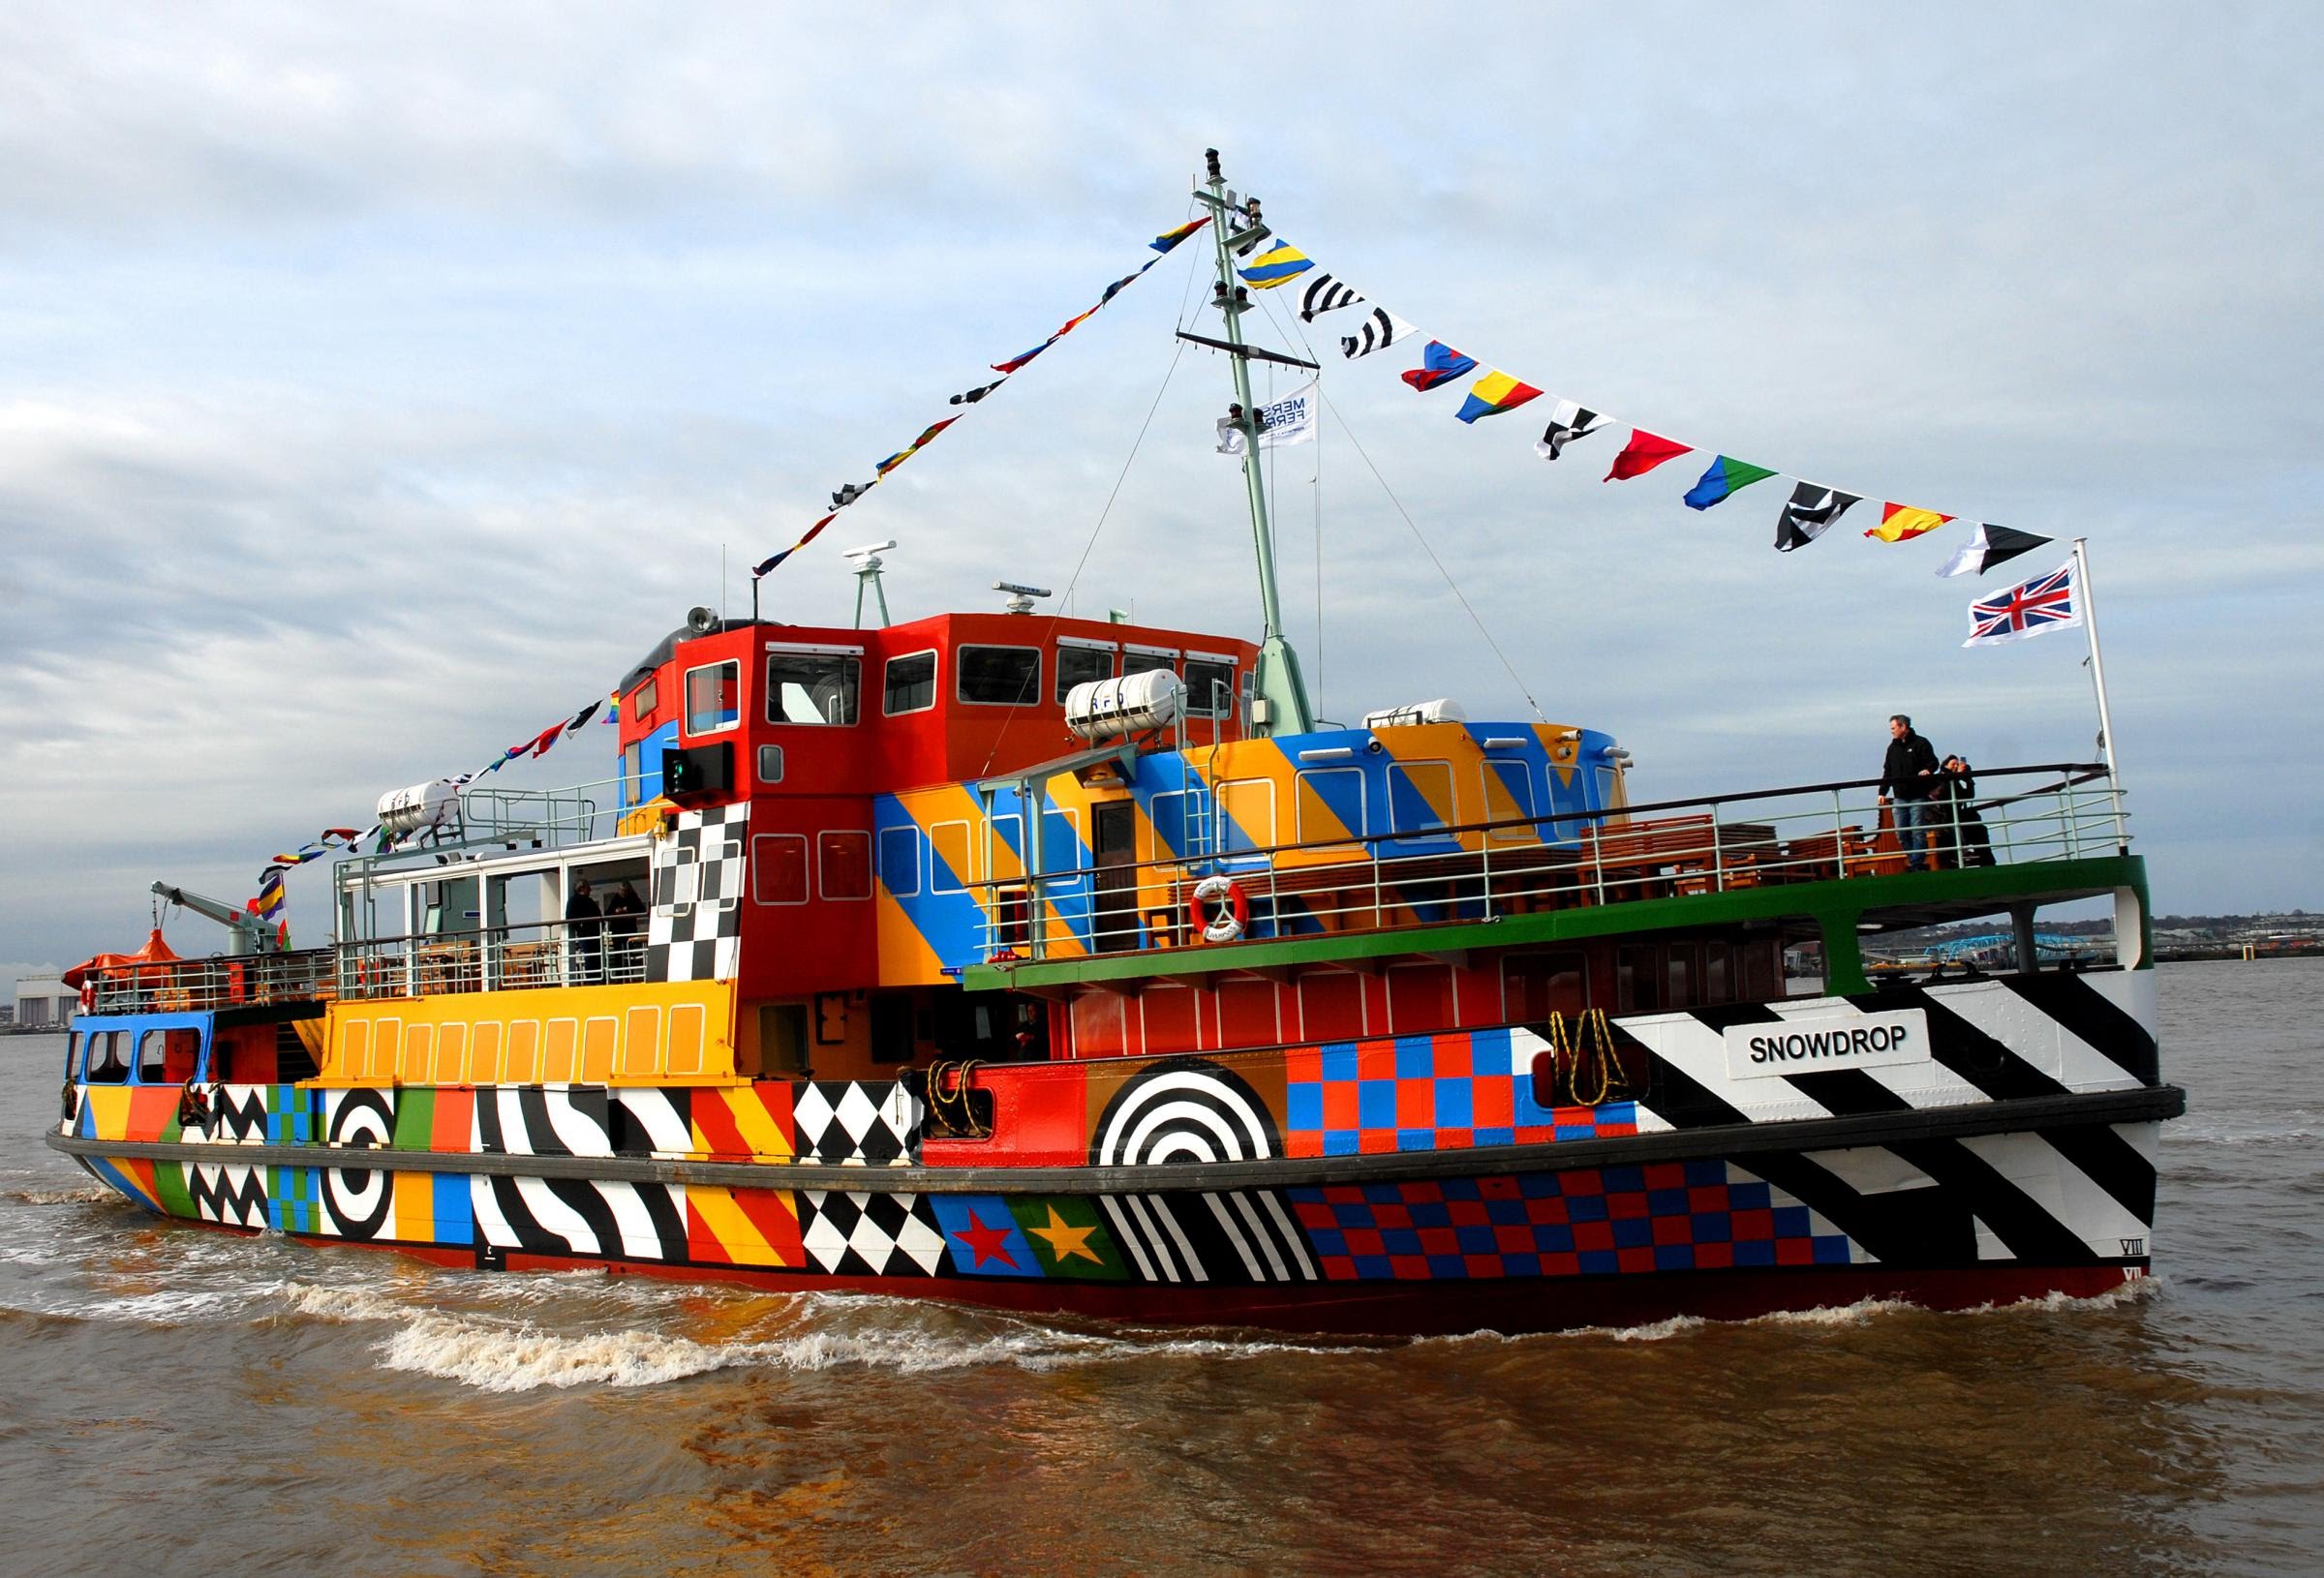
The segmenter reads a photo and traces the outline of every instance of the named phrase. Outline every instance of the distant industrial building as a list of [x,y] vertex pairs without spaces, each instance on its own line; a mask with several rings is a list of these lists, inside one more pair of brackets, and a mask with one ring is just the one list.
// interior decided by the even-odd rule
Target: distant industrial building
[[57,975],[19,978],[15,986],[14,1024],[18,1029],[61,1029],[67,1026],[77,1006],[77,993],[64,985]]

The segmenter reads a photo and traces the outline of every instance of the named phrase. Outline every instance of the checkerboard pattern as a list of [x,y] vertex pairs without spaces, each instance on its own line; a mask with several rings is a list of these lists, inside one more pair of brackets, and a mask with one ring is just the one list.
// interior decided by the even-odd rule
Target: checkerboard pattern
[[803,1249],[824,1272],[835,1275],[867,1276],[934,1275],[944,1259],[946,1237],[928,1198],[907,1194],[897,1195],[801,1191],[797,1196]]
[[1622,1101],[1592,1108],[1542,1108],[1533,1099],[1532,1068],[1517,1069],[1511,1032],[1505,1028],[1325,1045],[1287,1051],[1286,1152],[1293,1157],[1450,1149],[1631,1136],[1637,1133],[1636,1104]]
[[795,1157],[802,1162],[846,1165],[896,1166],[908,1164],[926,1111],[921,1102],[902,1081],[814,1081],[793,1084],[793,1140]]
[[1859,1258],[1850,1240],[1808,1207],[1741,1169],[1716,1160],[1469,1179],[1293,1189],[1286,1192],[1327,1280],[1445,1280],[1620,1274],[1724,1268],[1849,1264]]
[[671,835],[654,846],[644,979],[650,982],[733,980],[739,956],[740,904],[745,885],[749,801],[680,814]]

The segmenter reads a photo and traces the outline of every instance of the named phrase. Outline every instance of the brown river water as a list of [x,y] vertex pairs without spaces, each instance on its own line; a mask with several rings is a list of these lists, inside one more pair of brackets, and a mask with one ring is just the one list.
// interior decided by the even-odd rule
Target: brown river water
[[2165,966],[2160,986],[2166,1076],[2188,1089],[2190,1114],[2165,1130],[2156,1278],[2131,1295],[1943,1315],[1885,1304],[1751,1322],[1379,1344],[1265,1340],[1049,1323],[905,1301],[692,1288],[590,1274],[531,1277],[438,1270],[361,1249],[318,1250],[160,1224],[98,1187],[37,1138],[57,1108],[58,1037],[0,1038],[0,1574],[1346,1573],[2317,1573],[2324,1556],[2324,960]]

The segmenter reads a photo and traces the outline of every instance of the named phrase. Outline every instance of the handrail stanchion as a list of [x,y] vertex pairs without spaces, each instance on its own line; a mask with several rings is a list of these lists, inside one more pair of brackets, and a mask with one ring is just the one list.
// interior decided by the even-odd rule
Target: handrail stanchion
[[1844,880],[1849,876],[1849,865],[1844,808],[1840,790],[1834,788],[1832,792],[1833,809],[1834,849],[1838,878]]

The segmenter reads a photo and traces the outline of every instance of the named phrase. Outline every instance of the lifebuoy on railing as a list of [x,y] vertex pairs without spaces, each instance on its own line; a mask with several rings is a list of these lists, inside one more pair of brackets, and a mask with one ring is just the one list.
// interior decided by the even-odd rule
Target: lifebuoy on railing
[[1213,875],[1196,883],[1189,900],[1190,921],[1208,943],[1225,943],[1240,939],[1247,931],[1249,925],[1249,907],[1246,894],[1239,883],[1224,875]]

